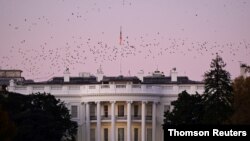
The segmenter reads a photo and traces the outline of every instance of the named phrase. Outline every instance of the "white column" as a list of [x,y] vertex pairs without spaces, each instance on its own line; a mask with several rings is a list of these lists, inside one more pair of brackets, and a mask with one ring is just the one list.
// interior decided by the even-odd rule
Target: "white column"
[[116,141],[116,135],[115,120],[115,101],[111,101],[111,141]]
[[152,112],[152,141],[155,141],[156,139],[156,102],[153,102],[153,106],[152,109],[153,107]]
[[97,141],[101,141],[101,114],[100,101],[98,101],[96,102],[97,106],[97,127],[96,125],[97,129]]
[[131,105],[132,101],[127,101],[127,141],[131,141]]
[[86,117],[86,138],[87,140],[85,141],[90,141],[90,110],[89,103],[87,102],[85,103],[86,111],[86,115],[85,113]]
[[145,128],[146,128],[145,124],[146,118],[145,120],[146,116],[145,118],[146,114],[146,109],[145,111],[146,107],[146,102],[144,101],[142,101],[142,109],[141,113],[142,111],[141,116],[142,116],[141,123],[141,141],[146,141],[145,138]]
[[85,106],[87,106],[83,103],[81,103],[81,113],[80,111],[81,115],[80,117],[81,121],[81,130],[82,128],[80,135],[81,133],[81,140],[79,141],[84,141],[87,140],[83,137],[86,137],[86,128],[85,130],[86,126],[86,121],[85,116],[86,116],[85,112],[86,110]]

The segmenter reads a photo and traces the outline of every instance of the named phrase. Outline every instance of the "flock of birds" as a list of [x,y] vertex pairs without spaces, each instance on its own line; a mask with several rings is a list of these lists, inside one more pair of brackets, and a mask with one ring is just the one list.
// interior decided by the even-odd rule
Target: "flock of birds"
[[[225,54],[232,56],[231,61],[236,62],[240,60],[234,60],[235,56],[241,56],[243,51],[246,56],[250,56],[250,43],[244,40],[236,42],[227,42],[223,43],[219,42],[203,41],[194,41],[188,38],[184,39],[183,38],[167,37],[159,31],[152,34],[143,33],[139,36],[128,35],[123,31],[122,40],[122,44],[119,44],[119,30],[117,33],[117,43],[111,43],[104,40],[97,40],[91,37],[85,36],[74,35],[66,41],[64,41],[63,46],[56,47],[51,44],[56,37],[55,35],[49,35],[46,41],[42,41],[39,45],[32,47],[26,43],[30,41],[24,38],[9,48],[9,52],[6,52],[4,56],[1,56],[0,63],[2,68],[7,69],[19,69],[23,70],[28,78],[39,79],[46,79],[59,72],[63,72],[65,68],[69,68],[73,70],[77,67],[86,65],[86,62],[93,62],[93,65],[98,66],[106,62],[114,62],[121,61],[126,62],[126,59],[134,57],[140,57],[146,60],[152,59],[156,59],[160,57],[164,57],[178,55],[189,57],[196,59],[205,55],[214,55],[218,53],[223,56]],[[50,21],[48,17],[43,16],[37,18],[35,23],[30,19],[24,18],[23,22],[27,24],[27,30],[31,31],[35,28],[39,28],[38,25],[46,24],[53,27],[53,22]],[[69,23],[72,18],[81,18],[85,17],[78,11],[70,13],[71,18],[65,18]],[[9,28],[17,31],[22,29],[19,26],[9,23]],[[124,0],[122,2],[123,5],[132,5],[132,3]],[[100,32],[101,36],[105,36],[104,32]],[[46,72],[40,68],[47,68]],[[93,10],[100,11],[100,9],[96,8]],[[37,76],[45,76],[43,77],[37,78]]]

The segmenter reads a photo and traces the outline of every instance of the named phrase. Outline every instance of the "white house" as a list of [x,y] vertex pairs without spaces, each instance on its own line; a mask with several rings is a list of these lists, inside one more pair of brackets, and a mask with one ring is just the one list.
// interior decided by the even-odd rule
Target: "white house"
[[66,103],[71,112],[72,120],[77,121],[79,126],[77,137],[78,141],[163,141],[163,130],[162,128],[164,111],[170,110],[171,106],[171,101],[176,100],[179,93],[185,90],[191,94],[199,93],[202,94],[204,90],[204,83],[199,81],[193,81],[185,76],[177,76],[176,68],[170,71],[170,76],[166,76],[161,72],[157,70],[150,76],[144,76],[141,72],[138,77],[124,76],[110,77],[104,76],[102,71],[98,70],[96,77],[87,73],[82,73],[77,77],[71,77],[68,69],[66,70],[63,77],[54,77],[50,80],[42,82],[33,82],[33,81],[17,83],[11,80],[9,87],[8,86],[9,91],[25,94],[29,94],[39,92],[43,92],[50,93]]

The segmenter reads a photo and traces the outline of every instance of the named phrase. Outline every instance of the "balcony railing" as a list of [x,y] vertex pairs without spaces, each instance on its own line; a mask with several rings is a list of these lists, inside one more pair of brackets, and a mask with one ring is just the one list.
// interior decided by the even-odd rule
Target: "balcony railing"
[[127,115],[117,115],[116,118],[118,120],[126,120],[127,119]]
[[151,116],[146,116],[146,120],[152,120],[152,116],[150,115]]
[[141,93],[146,94],[144,93],[153,94],[176,94],[180,92],[181,91],[186,90],[190,93],[195,93],[195,91],[198,91],[198,93],[202,93],[204,90],[204,86],[203,84],[191,85],[179,85],[181,86],[175,85],[171,85],[159,86],[155,85],[137,84],[101,84],[103,85],[98,84],[96,85],[78,85],[74,86],[62,85],[57,85],[47,86],[43,85],[35,86],[26,85],[28,86],[16,85],[13,89],[13,91],[25,93],[40,92],[46,92],[54,94],[73,94],[80,93],[84,95],[85,94],[99,93],[103,94],[108,93],[116,93],[121,94],[125,93],[127,94],[129,93],[134,94],[138,93],[139,94]]
[[102,115],[101,118],[103,120],[111,120],[111,115]]
[[139,115],[134,116],[133,114],[132,119],[133,120],[141,120],[141,116]]
[[96,120],[98,118],[95,116],[90,116],[90,120]]
[[[136,115],[131,115],[131,120],[140,120],[143,118],[141,117],[143,116],[139,115],[134,116]],[[116,120],[127,120],[127,115],[120,116],[116,115]],[[101,120],[111,120],[111,115],[102,115],[101,118]],[[90,116],[90,120],[97,120],[97,116]],[[152,120],[152,116],[151,115],[149,116],[144,117],[147,119],[145,120]]]

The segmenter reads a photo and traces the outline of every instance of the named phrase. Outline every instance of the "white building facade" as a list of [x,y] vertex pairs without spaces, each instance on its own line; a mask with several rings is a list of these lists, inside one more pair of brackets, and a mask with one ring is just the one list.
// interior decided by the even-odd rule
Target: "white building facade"
[[164,112],[171,109],[171,102],[177,99],[179,93],[185,90],[191,94],[197,93],[202,94],[204,90],[204,86],[203,82],[193,81],[189,80],[188,77],[178,77],[175,69],[171,70],[170,76],[164,76],[160,71],[155,71],[152,76],[127,77],[123,76],[113,77],[106,77],[102,75],[102,73],[97,74],[97,77],[85,74],[82,74],[78,77],[70,77],[68,70],[64,72],[64,77],[55,77],[48,81],[42,82],[33,82],[17,84],[12,81],[10,82],[9,91],[15,92],[23,94],[28,94],[40,92],[41,93],[45,92],[53,95],[57,98],[65,102],[71,113],[72,119],[78,123],[78,129],[77,140],[80,141],[163,141],[163,130],[162,126],[164,118]]

